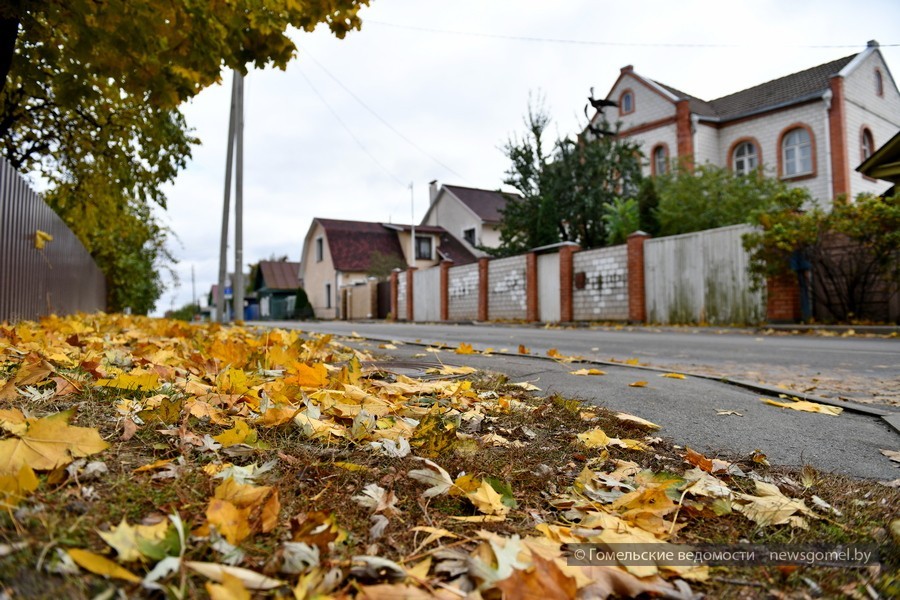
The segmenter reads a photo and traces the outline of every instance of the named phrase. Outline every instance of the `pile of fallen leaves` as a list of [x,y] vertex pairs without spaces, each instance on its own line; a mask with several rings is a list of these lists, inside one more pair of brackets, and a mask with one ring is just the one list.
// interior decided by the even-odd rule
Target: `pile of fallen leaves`
[[[815,522],[834,523],[841,510],[815,493],[817,482],[768,475],[762,454],[735,464],[669,445],[655,434],[660,427],[636,416],[611,413],[559,398],[541,396],[535,385],[483,377],[466,367],[439,366],[428,377],[410,378],[371,363],[372,357],[322,336],[308,337],[299,332],[196,325],[137,317],[92,315],[0,326],[0,534],[0,591],[10,596],[105,597],[161,594],[179,598],[205,593],[215,598],[249,598],[252,593],[295,598],[353,595],[369,598],[494,597],[602,598],[647,595],[689,599],[715,583],[706,565],[570,566],[567,560],[570,544],[724,542],[774,529],[788,542]],[[899,500],[897,492],[883,488],[884,498],[861,499],[880,516]],[[869,581],[842,581],[846,594]]]

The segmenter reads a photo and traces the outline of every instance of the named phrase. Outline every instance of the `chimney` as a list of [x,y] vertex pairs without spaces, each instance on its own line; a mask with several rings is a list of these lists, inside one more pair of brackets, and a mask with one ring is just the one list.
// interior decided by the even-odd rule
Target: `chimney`
[[867,47],[870,48],[878,48],[879,44],[877,40],[869,40],[867,43]]
[[429,182],[430,204],[433,204],[437,198],[439,191],[439,187],[438,180],[435,179]]

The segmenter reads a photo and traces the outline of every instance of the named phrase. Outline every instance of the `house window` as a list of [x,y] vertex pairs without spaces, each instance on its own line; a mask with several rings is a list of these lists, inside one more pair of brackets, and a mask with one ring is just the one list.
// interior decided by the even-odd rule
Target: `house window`
[[465,242],[474,247],[476,244],[476,232],[475,228],[470,228],[463,230],[463,238]]
[[326,308],[328,309],[332,308],[332,285],[329,283],[325,283],[325,296]]
[[882,73],[879,69],[875,69],[875,87],[876,95],[883,98],[884,92],[884,82]]
[[652,175],[658,175],[667,174],[669,167],[669,163],[668,148],[664,145],[657,145],[653,150],[651,154],[652,156]]
[[416,260],[432,260],[432,238],[429,236],[416,236],[415,246],[416,250]]
[[632,90],[629,89],[622,92],[619,101],[619,109],[620,115],[625,115],[634,112],[635,106],[634,94]]
[[734,172],[739,175],[745,175],[749,174],[757,169],[759,165],[759,156],[755,144],[749,141],[738,143],[733,153],[732,159]]
[[864,161],[870,157],[874,153],[875,145],[872,133],[867,127],[862,130],[861,141],[861,159]]
[[315,256],[316,262],[322,262],[324,257],[324,242],[322,237],[318,237],[315,241]]
[[788,131],[782,139],[781,147],[782,153],[782,176],[787,177],[794,177],[813,173],[813,162],[811,138],[808,129],[797,127]]

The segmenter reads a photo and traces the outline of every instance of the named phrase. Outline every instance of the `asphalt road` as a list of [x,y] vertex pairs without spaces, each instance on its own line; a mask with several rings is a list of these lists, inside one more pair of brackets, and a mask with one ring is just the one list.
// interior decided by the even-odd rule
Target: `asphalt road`
[[[716,361],[749,360],[781,366],[794,362],[811,363],[822,369],[846,368],[862,374],[870,370],[900,372],[900,342],[881,339],[789,337],[758,337],[746,334],[692,333],[648,330],[620,331],[545,329],[526,327],[326,322],[304,323],[272,323],[305,331],[347,335],[354,333],[373,339],[406,342],[395,350],[378,349],[378,342],[355,342],[372,351],[405,360],[465,365],[504,373],[516,380],[527,380],[540,387],[543,393],[557,393],[646,418],[662,426],[660,434],[677,444],[724,457],[745,456],[759,448],[773,464],[793,466],[811,465],[823,471],[884,480],[900,479],[900,469],[880,453],[880,449],[900,450],[900,436],[880,418],[846,411],[837,417],[778,408],[761,403],[759,394],[734,386],[699,378],[668,379],[650,371],[604,365],[605,376],[579,377],[568,374],[575,367],[535,357],[460,355],[447,351],[437,354],[423,352],[422,343],[474,344],[475,348],[516,351],[521,342],[537,355],[552,347],[567,355],[578,355],[597,360],[636,358],[661,365],[696,361],[714,365]],[[648,381],[647,387],[631,387],[627,384],[640,380]],[[718,410],[735,411],[743,416],[718,414]]]

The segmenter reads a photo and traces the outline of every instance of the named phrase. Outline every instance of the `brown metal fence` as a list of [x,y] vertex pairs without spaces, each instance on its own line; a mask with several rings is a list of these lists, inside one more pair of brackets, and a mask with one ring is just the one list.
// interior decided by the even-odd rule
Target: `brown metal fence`
[[[106,280],[86,249],[61,219],[30,187],[27,181],[0,156],[0,322],[34,319],[51,314],[65,315],[81,311],[92,312],[105,309]],[[38,248],[42,239],[44,248]]]

